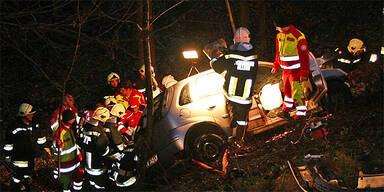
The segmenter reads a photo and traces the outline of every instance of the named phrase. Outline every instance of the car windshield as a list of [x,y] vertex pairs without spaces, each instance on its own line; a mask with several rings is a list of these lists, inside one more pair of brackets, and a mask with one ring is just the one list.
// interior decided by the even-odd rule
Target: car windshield
[[182,90],[180,95],[179,102],[180,105],[184,105],[204,98],[221,93],[222,93],[222,89],[224,81],[224,78],[220,75],[216,73],[209,73],[209,74],[202,76],[200,76],[184,86]]

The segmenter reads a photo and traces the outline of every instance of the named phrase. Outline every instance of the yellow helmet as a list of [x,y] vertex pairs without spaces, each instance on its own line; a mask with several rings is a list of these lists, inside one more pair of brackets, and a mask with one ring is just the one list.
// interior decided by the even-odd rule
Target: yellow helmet
[[114,72],[111,72],[107,77],[107,79],[108,83],[114,79],[118,79],[119,83],[120,82],[120,78],[118,74]]
[[352,39],[351,39],[347,47],[347,48],[349,52],[354,54],[355,53],[365,48],[363,47],[364,45],[363,41],[359,40],[361,39],[354,38]]
[[19,108],[18,115],[19,116],[24,117],[31,114],[33,114],[37,111],[32,111],[32,107],[33,109],[32,105],[31,105],[27,103],[22,103]]
[[93,119],[98,120],[104,123],[110,118],[110,113],[108,109],[104,107],[98,107],[94,112],[93,117],[92,115]]
[[126,114],[125,112],[125,108],[123,104],[117,103],[119,104],[115,104],[112,108],[110,112],[110,114],[118,117],[121,118]]
[[105,101],[105,106],[111,107],[118,103],[116,99],[115,98],[111,96],[112,97],[108,97]]

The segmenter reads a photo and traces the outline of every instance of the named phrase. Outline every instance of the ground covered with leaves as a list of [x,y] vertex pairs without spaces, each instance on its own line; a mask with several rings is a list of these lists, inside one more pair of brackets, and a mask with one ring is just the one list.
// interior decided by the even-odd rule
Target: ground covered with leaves
[[[257,154],[253,156],[234,159],[230,159],[229,169],[231,170],[225,179],[214,172],[203,168],[191,162],[185,162],[167,171],[166,175],[158,178],[158,182],[147,186],[154,190],[189,191],[209,191],[213,190],[224,191],[300,191],[286,161],[291,161],[292,166],[297,166],[303,163],[306,154],[324,156],[315,162],[329,180],[336,180],[340,188],[354,190],[357,186],[359,171],[366,173],[384,173],[384,146],[382,140],[384,134],[383,123],[383,96],[382,92],[355,98],[346,106],[331,117],[325,120],[329,132],[328,140],[320,139],[314,140],[307,134],[296,144],[292,144],[300,138],[305,121],[291,122],[281,127],[256,135],[250,135],[247,142],[257,148]],[[321,116],[326,114],[316,114]]]

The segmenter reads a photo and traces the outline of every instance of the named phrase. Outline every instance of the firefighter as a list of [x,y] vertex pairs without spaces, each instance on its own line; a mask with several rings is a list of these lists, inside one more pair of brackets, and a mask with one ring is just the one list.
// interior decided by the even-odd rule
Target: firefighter
[[27,103],[22,103],[19,107],[18,114],[17,118],[13,127],[7,138],[7,141],[4,147],[6,159],[11,164],[14,169],[14,175],[12,176],[11,185],[12,191],[22,191],[30,189],[30,183],[34,168],[34,158],[42,154],[42,149],[47,142],[46,137],[42,135],[38,124],[34,120],[34,114],[37,112],[32,110],[33,106]]
[[[76,123],[79,124],[80,118],[78,114],[79,112],[77,108],[75,107],[74,102],[75,102],[73,96],[70,94],[65,94],[63,102],[61,108],[59,107],[54,113],[50,121],[51,125],[51,128],[53,132],[56,132],[56,128],[57,129],[59,124],[58,123],[59,115],[60,111],[61,113],[66,110],[68,109],[72,111],[75,114],[76,118]],[[77,137],[80,133],[77,126],[74,127],[74,133],[75,133]]]
[[[137,90],[143,94],[145,97],[146,95],[146,83],[145,78],[146,80],[145,69],[145,65],[142,65],[138,71],[137,77],[133,80],[133,88]],[[153,94],[153,98],[155,98],[161,92],[159,88],[158,84],[155,77],[155,74],[153,66],[151,66],[151,76],[153,84],[152,88]]]
[[88,180],[90,185],[93,190],[105,190],[105,186],[107,178],[107,166],[105,162],[105,158],[109,153],[109,141],[107,136],[104,130],[104,126],[105,122],[109,119],[110,115],[109,110],[104,107],[98,107],[94,112],[92,118],[84,126],[83,136],[82,141],[82,145],[85,152],[84,156],[85,160],[85,179]]
[[[110,178],[115,182],[116,186],[120,188],[123,187],[128,187],[132,185],[136,182],[137,168],[137,163],[138,159],[134,151],[134,147],[133,142],[130,142],[128,136],[127,138],[125,134],[121,135],[117,129],[117,121],[121,125],[120,123],[122,119],[124,119],[126,113],[124,112],[126,111],[123,105],[119,103],[113,105],[110,111],[111,117],[106,124],[112,119],[115,120],[109,124],[111,125],[105,127],[110,127],[111,133],[110,135],[112,143],[111,141],[113,151],[108,157],[114,161],[111,168],[112,173]],[[122,137],[126,138],[125,139],[125,145],[123,142]]]
[[213,58],[210,63],[214,71],[218,73],[222,73],[226,70],[224,88],[226,98],[228,99],[233,115],[232,119],[233,135],[236,142],[243,143],[246,129],[248,124],[247,120],[247,116],[253,100],[251,99],[253,87],[256,79],[256,75],[258,67],[258,57],[256,54],[255,48],[250,43],[250,33],[248,29],[244,27],[239,27],[236,31],[233,38],[234,44],[229,47],[229,51],[218,58]]
[[106,99],[109,97],[113,97],[117,95],[118,93],[118,92],[117,88],[120,82],[120,77],[117,73],[113,72],[111,72],[107,77],[107,81],[108,85],[104,88],[102,95],[103,93],[103,98]]
[[344,48],[336,48],[335,51],[337,62],[333,63],[331,63],[333,68],[339,68],[346,72],[347,73],[349,73],[357,68],[359,63],[361,63],[362,60],[366,60],[367,54],[366,52],[367,50],[365,46],[363,41],[357,38],[352,38],[349,42],[347,46],[343,49]]
[[280,32],[276,36],[276,55],[271,72],[273,74],[277,72],[281,67],[283,71],[283,78],[284,86],[283,91],[284,93],[283,112],[278,115],[289,119],[289,114],[292,110],[295,104],[296,112],[294,116],[295,120],[305,117],[307,109],[306,106],[306,100],[304,94],[304,83],[308,80],[309,72],[309,53],[306,39],[303,33],[295,28],[289,21],[288,16],[281,15],[274,20],[275,29]]
[[84,172],[80,165],[80,161],[82,160],[82,155],[79,148],[75,135],[72,128],[71,128],[74,124],[76,117],[74,113],[68,109],[62,112],[62,117],[61,124],[55,133],[52,148],[53,158],[57,164],[60,162],[60,166],[54,171],[54,176],[56,180],[60,171],[60,182],[62,185],[64,191],[70,191],[71,185],[73,190],[78,191],[82,189],[83,180],[82,182]]

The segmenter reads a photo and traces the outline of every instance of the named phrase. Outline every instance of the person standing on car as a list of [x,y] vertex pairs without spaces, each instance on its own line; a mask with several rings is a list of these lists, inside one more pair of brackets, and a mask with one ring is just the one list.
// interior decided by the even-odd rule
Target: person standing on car
[[278,116],[289,118],[289,112],[292,111],[294,104],[296,108],[296,112],[294,119],[296,120],[306,116],[306,101],[304,93],[304,82],[308,80],[309,72],[309,53],[306,39],[304,34],[293,26],[286,15],[281,15],[275,19],[274,24],[278,33],[276,36],[276,55],[271,72],[273,74],[277,72],[281,67],[283,71],[283,78],[284,86],[283,90],[284,94],[283,113]]
[[210,63],[213,70],[217,73],[222,73],[226,70],[224,88],[226,98],[229,100],[233,115],[231,125],[233,128],[233,135],[236,141],[241,142],[243,141],[247,125],[248,125],[247,118],[252,102],[251,96],[257,73],[258,65],[258,57],[254,48],[250,43],[250,33],[248,29],[244,27],[239,27],[236,31],[233,38],[234,44],[229,47],[228,53],[222,54],[217,58],[212,58]]

